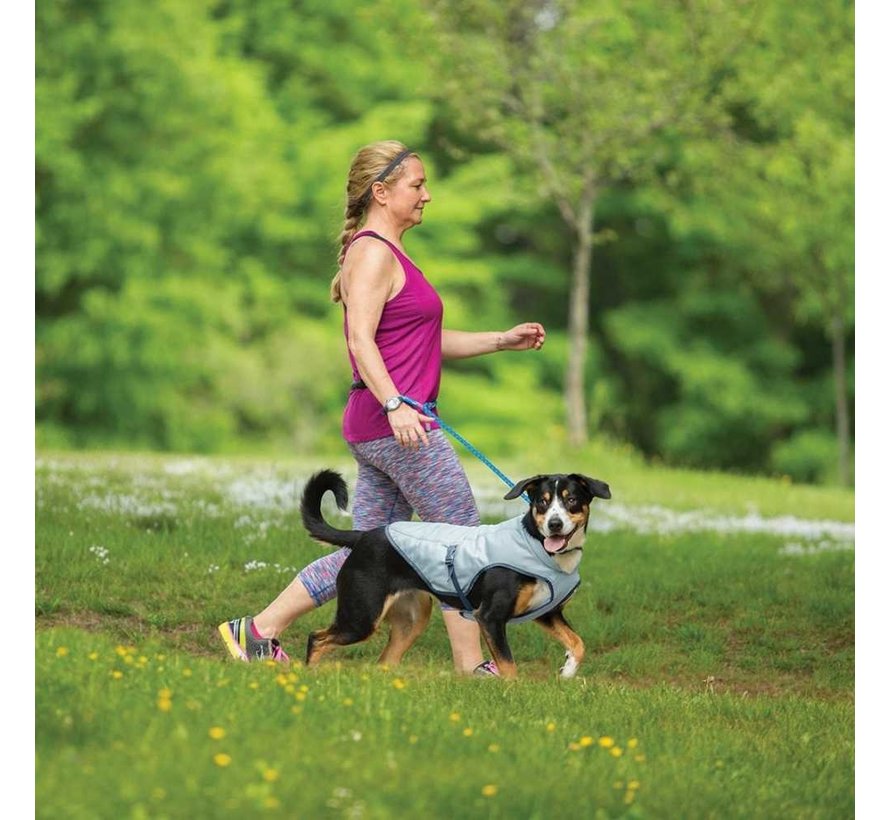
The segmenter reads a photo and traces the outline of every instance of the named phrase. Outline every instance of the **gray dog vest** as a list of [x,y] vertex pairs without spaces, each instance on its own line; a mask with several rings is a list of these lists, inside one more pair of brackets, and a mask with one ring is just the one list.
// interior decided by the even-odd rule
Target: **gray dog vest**
[[464,615],[470,615],[473,608],[466,596],[481,572],[494,567],[506,567],[544,582],[549,588],[549,597],[544,603],[510,620],[517,622],[539,617],[567,600],[579,585],[580,577],[577,571],[569,573],[562,571],[553,556],[546,552],[542,544],[526,532],[520,516],[498,524],[473,527],[429,522],[397,522],[386,526],[385,531],[391,544],[437,594],[457,597],[462,601]]

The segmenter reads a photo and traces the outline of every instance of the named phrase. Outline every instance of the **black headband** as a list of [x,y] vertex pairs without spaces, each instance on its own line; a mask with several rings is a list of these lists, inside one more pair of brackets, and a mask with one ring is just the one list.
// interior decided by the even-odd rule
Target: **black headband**
[[387,178],[401,163],[405,158],[414,153],[412,149],[405,149],[393,158],[390,162],[374,180],[363,195],[360,201],[363,207],[367,204],[371,196],[373,184],[377,182],[381,182]]

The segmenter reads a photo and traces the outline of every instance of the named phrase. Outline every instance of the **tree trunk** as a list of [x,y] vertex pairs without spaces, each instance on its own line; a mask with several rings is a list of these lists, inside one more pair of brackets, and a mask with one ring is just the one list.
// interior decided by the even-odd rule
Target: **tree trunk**
[[573,272],[569,302],[568,330],[569,334],[569,348],[565,386],[568,439],[571,446],[580,447],[588,441],[585,377],[587,354],[589,319],[590,281],[593,241],[594,196],[590,194],[581,204],[576,225],[576,243],[573,256]]
[[831,327],[831,335],[835,392],[835,404],[836,432],[838,448],[838,473],[841,486],[851,486],[850,463],[850,433],[849,416],[846,389],[846,361],[844,327],[842,316],[836,315],[832,318]]

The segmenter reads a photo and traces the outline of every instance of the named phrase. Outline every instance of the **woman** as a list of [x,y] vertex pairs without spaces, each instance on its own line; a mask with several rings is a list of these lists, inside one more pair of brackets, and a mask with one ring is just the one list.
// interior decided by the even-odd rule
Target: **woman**
[[[362,531],[409,518],[416,512],[420,520],[476,526],[481,520],[466,476],[449,441],[431,418],[399,399],[405,395],[422,404],[437,398],[442,360],[471,357],[498,351],[540,349],[546,336],[540,323],[524,323],[504,332],[464,332],[442,329],[442,301],[405,252],[401,241],[405,232],[422,222],[424,208],[430,201],[423,164],[417,154],[396,141],[382,141],[362,148],[352,162],[347,183],[347,200],[338,269],[331,286],[332,300],[344,305],[344,329],[354,380],[343,418],[343,435],[359,467],[353,506],[353,527]],[[283,592],[259,614],[221,623],[219,630],[232,656],[245,660],[264,658],[288,660],[276,638],[294,619],[336,596],[335,579],[348,551],[344,549],[324,556],[303,569]],[[456,670],[462,673],[497,674],[492,662],[483,662],[478,626],[454,610],[442,609]]]

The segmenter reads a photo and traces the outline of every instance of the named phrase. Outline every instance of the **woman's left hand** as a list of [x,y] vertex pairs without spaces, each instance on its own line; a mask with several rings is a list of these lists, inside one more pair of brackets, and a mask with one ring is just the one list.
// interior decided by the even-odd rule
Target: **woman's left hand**
[[498,342],[498,350],[519,350],[540,349],[544,343],[546,334],[541,323],[529,322],[520,324],[511,329],[500,334]]

